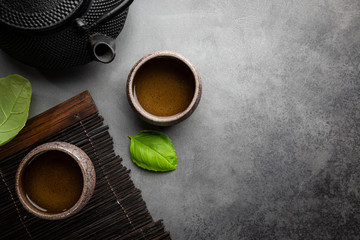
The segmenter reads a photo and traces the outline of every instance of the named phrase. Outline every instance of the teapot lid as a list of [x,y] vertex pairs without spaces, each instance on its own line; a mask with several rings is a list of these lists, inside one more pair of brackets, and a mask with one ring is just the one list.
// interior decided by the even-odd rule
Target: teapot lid
[[70,18],[76,12],[80,9],[84,2],[84,0],[0,0],[0,22],[12,27],[22,30],[46,30],[51,29],[60,25]]

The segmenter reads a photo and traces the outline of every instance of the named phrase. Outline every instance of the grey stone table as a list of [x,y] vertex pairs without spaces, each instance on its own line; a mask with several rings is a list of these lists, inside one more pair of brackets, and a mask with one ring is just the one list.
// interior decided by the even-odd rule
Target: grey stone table
[[[116,150],[124,159],[124,165],[131,169],[134,182],[141,189],[148,208],[156,220],[162,218],[173,239],[359,239],[360,229],[360,2],[356,0],[303,1],[187,0],[135,0],[125,27],[117,41],[117,59],[109,65],[94,63],[61,73],[43,72],[24,65],[0,52],[0,76],[17,73],[29,78],[33,86],[33,95],[30,116],[36,115],[86,89],[90,91],[108,125],[116,145]],[[144,55],[153,51],[164,49],[176,51],[191,59],[200,71],[203,81],[203,97],[197,110],[187,121],[172,127],[160,129],[172,138],[178,155],[178,169],[173,172],[159,174],[140,169],[131,162],[128,151],[129,143],[128,135],[133,135],[144,129],[156,129],[138,119],[127,103],[125,89],[127,76],[134,63]]]

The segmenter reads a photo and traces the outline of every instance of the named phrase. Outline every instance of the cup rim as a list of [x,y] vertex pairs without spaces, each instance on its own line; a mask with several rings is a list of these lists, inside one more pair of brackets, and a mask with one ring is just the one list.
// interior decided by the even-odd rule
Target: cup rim
[[[86,163],[88,164],[92,173],[95,178],[95,169],[92,162],[88,156],[83,150],[76,146],[72,144],[65,142],[50,142],[38,146],[28,153],[22,160],[17,170],[16,175],[16,180],[15,187],[18,198],[22,205],[27,211],[36,216],[43,219],[50,220],[54,220],[63,219],[68,217],[80,211],[90,198],[94,190],[95,186],[95,180],[92,186],[90,186],[90,196],[87,197],[89,190],[86,184],[89,180],[87,177],[87,172],[83,164]],[[77,164],[81,170],[82,175],[83,179],[83,186],[81,194],[78,200],[72,207],[67,210],[63,212],[57,213],[47,213],[40,210],[35,207],[26,199],[22,185],[22,175],[28,163],[40,154],[50,151],[59,151],[64,153],[70,156]]]
[[[134,65],[129,74],[127,82],[127,94],[128,100],[130,104],[137,113],[145,120],[155,125],[165,126],[174,124],[184,120],[190,116],[195,110],[199,103],[201,97],[202,91],[202,85],[200,76],[197,70],[190,60],[179,54],[175,52],[166,50],[152,52],[142,58]],[[168,116],[157,116],[147,112],[135,98],[134,93],[133,85],[135,77],[139,69],[146,63],[151,60],[159,57],[163,57],[172,58],[176,59],[184,63],[191,71],[193,75],[195,83],[195,89],[194,94],[192,100],[186,109],[183,111],[174,115]]]

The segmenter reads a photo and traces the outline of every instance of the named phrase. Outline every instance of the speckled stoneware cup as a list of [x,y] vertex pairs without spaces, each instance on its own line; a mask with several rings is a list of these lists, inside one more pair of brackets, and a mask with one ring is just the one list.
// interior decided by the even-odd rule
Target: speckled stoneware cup
[[[132,69],[128,77],[127,86],[127,96],[129,103],[135,111],[142,119],[151,124],[159,126],[168,126],[173,125],[182,121],[189,117],[193,113],[197,107],[201,98],[202,90],[202,85],[200,76],[197,70],[194,66],[188,59],[181,55],[177,53],[170,51],[156,51],[144,57],[137,62]],[[195,83],[195,90],[193,98],[186,110],[175,115],[163,117],[154,115],[144,110],[136,99],[134,95],[134,81],[136,74],[141,67],[147,62],[155,58],[174,58],[179,60],[186,64],[193,74]]]
[[[91,197],[94,191],[96,182],[96,176],[94,167],[91,160],[85,152],[79,148],[74,145],[64,142],[51,142],[39,146],[34,149],[26,155],[20,164],[17,171],[16,178],[16,184],[15,186],[18,197],[21,203],[26,210],[32,214],[40,218],[50,220],[57,220],[66,218],[73,215],[78,212],[87,204]],[[82,193],[79,199],[75,204],[75,205],[66,211],[60,213],[52,214],[41,211],[32,205],[26,197],[23,188],[21,181],[24,170],[28,163],[35,157],[39,154],[50,150],[54,150],[63,152],[69,155],[77,162],[80,167],[83,177],[83,188]]]

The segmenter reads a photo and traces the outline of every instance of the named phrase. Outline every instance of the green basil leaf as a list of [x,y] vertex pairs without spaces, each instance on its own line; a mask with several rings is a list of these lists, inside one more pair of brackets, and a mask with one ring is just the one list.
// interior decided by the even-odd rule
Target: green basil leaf
[[32,86],[28,80],[18,75],[10,75],[4,78],[0,78],[0,146],[4,145],[14,138],[20,131],[24,127],[28,117],[29,108],[31,99],[32,91]]
[[169,171],[177,169],[177,156],[172,142],[168,136],[162,133],[157,131],[145,130],[134,136],[129,136],[131,140],[130,147],[130,155],[133,162],[140,167],[148,170],[155,171]]

